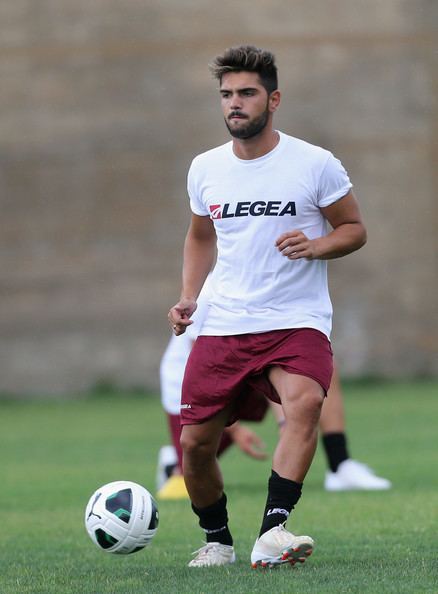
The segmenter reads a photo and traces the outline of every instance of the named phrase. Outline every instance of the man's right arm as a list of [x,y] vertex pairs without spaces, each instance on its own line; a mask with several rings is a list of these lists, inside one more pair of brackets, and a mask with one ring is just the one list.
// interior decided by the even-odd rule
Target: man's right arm
[[193,214],[189,228],[185,239],[181,297],[178,303],[170,309],[168,318],[176,335],[183,334],[188,326],[192,323],[191,317],[196,309],[196,300],[209,273],[213,266],[216,252],[216,236],[212,220],[207,216],[200,216]]

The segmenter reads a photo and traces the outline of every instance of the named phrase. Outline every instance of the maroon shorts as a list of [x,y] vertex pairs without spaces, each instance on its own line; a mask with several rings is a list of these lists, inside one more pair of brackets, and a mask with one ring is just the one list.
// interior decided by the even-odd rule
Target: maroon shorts
[[237,419],[258,421],[263,418],[268,407],[266,397],[276,402],[280,402],[278,394],[268,379],[268,370],[277,365],[289,373],[306,376],[318,382],[326,394],[329,389],[333,367],[331,344],[327,337],[318,330],[307,328],[297,329],[276,330],[268,332],[227,336],[201,336],[197,339],[187,362],[182,389],[181,424],[195,424],[204,422],[218,413],[231,403],[235,404],[229,422],[233,422]]

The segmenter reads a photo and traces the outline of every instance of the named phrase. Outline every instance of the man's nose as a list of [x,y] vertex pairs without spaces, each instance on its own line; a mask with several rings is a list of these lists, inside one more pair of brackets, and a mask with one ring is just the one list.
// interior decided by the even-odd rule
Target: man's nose
[[236,110],[241,109],[242,105],[242,101],[239,95],[237,93],[233,95],[231,99],[230,107],[232,110]]

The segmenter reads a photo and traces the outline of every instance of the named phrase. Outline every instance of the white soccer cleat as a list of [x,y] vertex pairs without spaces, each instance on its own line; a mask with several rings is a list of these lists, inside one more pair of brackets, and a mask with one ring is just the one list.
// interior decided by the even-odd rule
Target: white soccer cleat
[[336,472],[327,472],[326,474],[324,486],[327,491],[369,490],[386,490],[390,489],[392,485],[389,480],[376,475],[371,468],[357,461],[351,459],[347,459],[340,464]]
[[206,544],[198,550],[193,553],[195,556],[188,564],[189,567],[202,567],[219,566],[234,563],[236,558],[233,546],[226,545],[215,542],[206,543]]
[[156,476],[156,491],[160,490],[170,476],[174,466],[176,466],[178,462],[178,459],[175,447],[172,445],[167,445],[161,447],[159,451],[158,458]]
[[314,547],[314,542],[312,538],[308,536],[297,536],[287,531],[283,525],[279,525],[262,534],[255,542],[251,555],[251,564],[253,568],[262,567],[274,568],[282,564],[287,563],[293,566],[298,562],[303,563],[312,554]]

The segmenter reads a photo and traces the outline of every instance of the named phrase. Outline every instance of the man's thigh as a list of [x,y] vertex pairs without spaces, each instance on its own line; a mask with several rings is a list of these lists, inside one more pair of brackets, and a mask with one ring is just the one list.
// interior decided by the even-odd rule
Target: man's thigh
[[305,414],[314,412],[319,415],[319,411],[325,396],[325,390],[317,381],[309,377],[303,375],[286,372],[282,367],[276,366],[270,369],[268,377],[278,394],[286,417],[291,416],[297,420],[301,413]]

